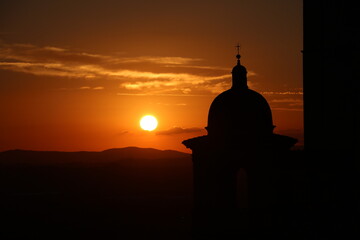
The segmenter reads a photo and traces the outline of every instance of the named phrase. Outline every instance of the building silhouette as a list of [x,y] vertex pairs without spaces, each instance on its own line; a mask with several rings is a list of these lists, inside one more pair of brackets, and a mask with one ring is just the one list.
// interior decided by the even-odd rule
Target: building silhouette
[[304,107],[304,148],[310,151],[326,151],[330,149],[348,153],[358,156],[360,128],[360,98],[359,92],[360,88],[359,77],[359,52],[360,30],[358,22],[359,7],[355,6],[354,2],[347,0],[343,1],[327,0],[316,1],[304,0],[304,38],[303,61]]
[[[253,219],[261,219],[260,215],[270,209],[272,200],[265,196],[270,194],[272,181],[270,180],[275,173],[271,169],[276,162],[298,141],[293,138],[272,133],[274,128],[270,106],[262,95],[255,91],[248,88],[247,83],[247,70],[240,62],[239,52],[236,56],[237,63],[232,70],[232,87],[218,95],[213,101],[209,109],[207,130],[208,134],[183,141],[184,145],[192,150],[194,178],[194,231],[198,234],[222,234],[231,232],[236,227],[237,197],[237,176],[240,169],[244,169],[247,175],[249,202],[249,207]],[[259,221],[252,225],[259,227]]]
[[306,186],[308,199],[306,203],[308,207],[306,214],[311,221],[311,231],[325,239],[359,239],[359,216],[360,177],[359,166],[360,153],[359,149],[360,143],[360,84],[359,80],[360,30],[358,20],[360,9],[353,1],[321,0],[317,1],[303,0],[303,26],[304,30],[303,59],[304,111],[304,157],[303,161],[305,166],[304,171],[308,177]]
[[[288,204],[288,228],[283,226],[279,232],[289,231],[292,235],[285,239],[303,238],[324,239],[342,238],[353,239],[359,236],[359,172],[358,167],[359,153],[360,107],[358,59],[359,53],[359,27],[357,16],[360,10],[353,1],[322,0],[318,1],[303,0],[304,36],[303,63],[304,91],[304,151],[295,153],[289,150],[296,140],[285,136],[274,134],[270,108],[261,95],[247,88],[246,79],[246,69],[238,62],[233,71],[233,87],[218,96],[210,107],[207,130],[209,134],[183,141],[184,145],[192,150],[194,178],[194,231],[202,236],[216,232],[226,232],[234,219],[230,213],[236,212],[236,176],[240,168],[246,169],[249,192],[249,210],[260,210],[259,197],[263,191],[267,179],[278,183],[274,176],[281,176],[274,166],[281,166],[298,183],[282,181],[286,183],[288,191],[282,191],[283,203]],[[255,237],[251,235],[251,239],[264,239]]]

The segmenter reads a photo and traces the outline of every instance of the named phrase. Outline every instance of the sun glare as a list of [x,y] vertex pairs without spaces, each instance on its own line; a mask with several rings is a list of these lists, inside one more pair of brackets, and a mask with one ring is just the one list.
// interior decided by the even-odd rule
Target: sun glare
[[142,117],[140,121],[140,127],[144,130],[148,131],[152,131],[157,128],[158,123],[157,119],[153,116],[151,115],[147,115],[143,117]]

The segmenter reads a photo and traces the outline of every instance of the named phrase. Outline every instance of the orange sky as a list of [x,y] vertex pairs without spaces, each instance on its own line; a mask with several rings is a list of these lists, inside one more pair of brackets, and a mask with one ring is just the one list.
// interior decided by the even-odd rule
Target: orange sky
[[[248,68],[249,87],[263,94],[271,106],[276,127],[275,132],[301,138],[303,130],[302,89],[302,1],[298,0],[191,1],[75,1],[65,1],[1,1],[0,6],[0,106],[1,110],[0,129],[0,150],[19,149],[73,151],[83,150],[96,151],[110,148],[132,146],[188,151],[180,142],[185,139],[204,134],[209,106],[216,95],[230,87],[231,82],[230,71],[236,63],[234,46],[239,42],[241,46],[242,64]],[[155,132],[141,131],[139,121],[144,114],[152,114],[158,118],[159,126]]]

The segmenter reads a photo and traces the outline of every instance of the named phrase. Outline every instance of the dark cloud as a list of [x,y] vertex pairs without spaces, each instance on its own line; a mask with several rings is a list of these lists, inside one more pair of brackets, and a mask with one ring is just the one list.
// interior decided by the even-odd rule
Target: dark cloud
[[116,134],[116,136],[121,136],[129,133],[129,131],[125,130],[123,131],[122,131]]
[[175,127],[167,130],[159,131],[156,132],[156,135],[171,135],[187,133],[202,132],[206,130],[202,128],[192,127],[194,128],[187,128]]

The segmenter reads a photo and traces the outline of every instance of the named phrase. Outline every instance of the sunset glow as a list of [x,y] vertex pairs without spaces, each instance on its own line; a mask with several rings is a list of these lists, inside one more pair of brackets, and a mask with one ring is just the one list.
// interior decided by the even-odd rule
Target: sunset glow
[[[241,63],[248,70],[248,87],[263,95],[271,106],[276,133],[292,136],[301,139],[303,135],[302,51],[302,1],[270,1],[256,0],[234,1],[167,1],[163,0],[145,1],[78,1],[66,2],[48,1],[7,1],[0,8],[0,104],[1,113],[0,124],[0,151],[16,149],[72,151],[100,151],[105,149],[132,146],[174,150],[189,152],[181,143],[185,139],[206,134],[207,118],[210,105],[216,96],[231,87],[231,72],[236,62],[236,43],[240,44]],[[139,127],[139,119],[146,113],[154,113],[161,122],[151,134]]]

